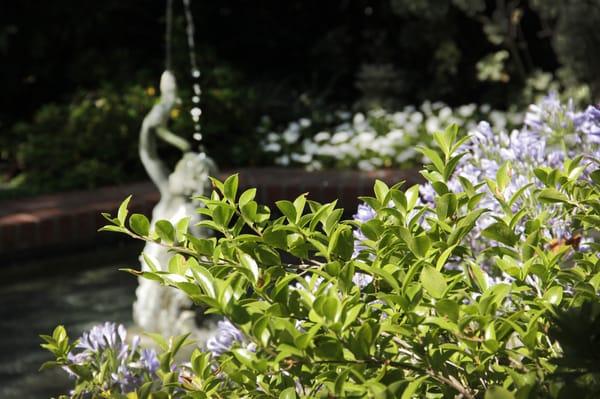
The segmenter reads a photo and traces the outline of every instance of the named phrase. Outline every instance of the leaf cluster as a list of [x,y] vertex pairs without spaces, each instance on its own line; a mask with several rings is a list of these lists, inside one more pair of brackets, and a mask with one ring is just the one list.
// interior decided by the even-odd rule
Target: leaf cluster
[[[582,179],[582,158],[565,162],[563,170],[541,169],[535,172],[541,183],[527,186],[507,199],[502,192],[512,177],[509,163],[499,169],[496,181],[473,183],[459,177],[463,189],[456,194],[447,185],[462,154],[457,152],[467,138],[459,135],[456,126],[434,135],[438,149],[420,149],[432,161],[422,173],[436,191],[434,204],[421,204],[418,185],[402,189],[402,182],[391,186],[376,180],[372,197],[361,198],[377,212],[375,218],[365,222],[342,220],[343,211],[334,202],[323,204],[312,201],[305,195],[276,203],[277,211],[257,203],[255,188],[239,193],[237,174],[222,182],[213,179],[214,191],[208,197],[199,197],[202,226],[215,232],[212,238],[190,236],[187,218],[175,224],[159,220],[152,229],[144,215],[127,215],[128,198],[121,206],[116,218],[106,215],[110,224],[104,228],[167,247],[174,253],[168,265],[157,265],[147,258],[151,271],[127,270],[185,292],[194,302],[232,321],[243,333],[249,342],[234,344],[229,351],[215,358],[196,352],[193,384],[182,385],[188,397],[222,397],[285,398],[342,397],[403,398],[420,397],[507,398],[558,397],[565,385],[556,375],[570,365],[556,361],[567,355],[556,336],[549,333],[557,314],[598,299],[600,280],[597,237],[600,224],[600,171]],[[482,187],[490,190],[505,212],[481,232],[491,243],[483,254],[475,254],[466,239],[487,211],[479,206]],[[569,239],[549,237],[546,224],[549,211],[568,213],[574,231]],[[523,195],[542,205],[544,212],[514,207]],[[591,250],[583,251],[576,237],[585,237]],[[360,231],[365,239],[356,244],[354,232]],[[357,283],[356,276],[363,276],[365,283]],[[493,281],[493,276],[503,276],[502,282]],[[526,228],[517,228],[523,220]]]

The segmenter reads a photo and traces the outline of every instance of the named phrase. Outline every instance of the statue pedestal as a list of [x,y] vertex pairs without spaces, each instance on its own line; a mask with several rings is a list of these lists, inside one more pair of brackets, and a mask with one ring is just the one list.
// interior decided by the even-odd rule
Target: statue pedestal
[[[189,228],[191,234],[201,235],[202,231],[194,225],[201,219],[196,211],[197,205],[190,199],[196,195],[206,195],[210,190],[210,184],[209,175],[217,172],[213,162],[203,154],[187,153],[182,158],[169,178],[168,191],[162,195],[161,199],[154,209],[152,216],[152,226],[159,220],[167,220],[174,224],[186,217],[190,217]],[[193,332],[197,329],[195,318],[196,314],[192,302],[182,291],[169,287],[162,286],[155,281],[139,277],[139,286],[136,291],[137,299],[133,307],[133,317],[136,324],[148,331],[158,332],[166,336],[176,335]],[[143,252],[158,267],[165,269],[172,255],[166,248],[154,243],[147,243]],[[148,265],[140,255],[142,270],[149,270]]]

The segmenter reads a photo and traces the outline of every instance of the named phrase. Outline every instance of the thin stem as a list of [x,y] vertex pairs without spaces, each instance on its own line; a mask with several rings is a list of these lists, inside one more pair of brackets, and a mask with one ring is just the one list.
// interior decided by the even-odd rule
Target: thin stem
[[123,233],[124,233],[135,239],[158,245],[166,248],[172,250],[194,256],[198,256],[196,252],[188,248],[166,243],[162,241],[162,240],[158,242],[146,237],[138,235],[139,234],[134,233],[125,227]]
[[522,60],[517,44],[514,39],[515,33],[514,31],[515,27],[512,21],[512,12],[509,12],[507,5],[505,0],[497,0],[496,4],[496,8],[501,12],[504,18],[507,25],[507,34],[504,39],[505,43],[509,50],[512,54],[514,58],[517,69],[522,79],[525,80],[526,78],[526,69]]
[[320,360],[318,361],[310,360],[310,364],[360,364],[383,365],[387,365],[395,367],[407,369],[423,373],[426,373],[427,371],[412,364],[408,363],[401,362],[372,359],[366,359],[364,360]]
[[451,375],[447,377],[430,369],[426,373],[436,380],[450,386],[460,393],[462,396],[468,399],[475,399],[475,394],[471,393],[469,389],[461,384],[455,377]]

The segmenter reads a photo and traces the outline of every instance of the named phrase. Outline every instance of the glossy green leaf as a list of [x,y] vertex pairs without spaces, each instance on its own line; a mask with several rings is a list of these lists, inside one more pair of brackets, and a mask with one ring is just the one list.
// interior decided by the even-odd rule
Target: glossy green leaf
[[435,168],[438,173],[443,173],[444,169],[445,166],[443,161],[440,157],[438,153],[434,150],[428,148],[422,147],[417,147],[417,149],[425,155],[432,163],[435,167]]
[[278,201],[277,200],[276,205],[283,215],[287,218],[290,223],[295,223],[297,220],[297,214],[296,209],[293,203],[289,201],[285,200],[281,200],[283,201]]
[[439,315],[447,318],[454,322],[458,322],[459,312],[459,306],[457,302],[453,300],[449,299],[442,299],[437,301],[435,305],[436,310]]
[[155,231],[159,238],[167,243],[173,243],[175,240],[175,229],[169,221],[165,220],[160,220],[155,223]]
[[482,233],[483,236],[492,240],[494,240],[510,246],[514,245],[518,238],[514,232],[503,222],[495,222],[486,228]]
[[370,240],[377,241],[384,228],[383,224],[384,223],[377,219],[373,219],[368,221],[361,224],[360,228],[364,235]]
[[239,255],[239,259],[243,267],[247,269],[251,272],[252,278],[253,276],[252,281],[255,285],[259,278],[259,269],[257,264],[255,260],[249,255],[245,253],[240,253]]
[[496,182],[498,186],[498,191],[503,192],[509,184],[511,180],[512,174],[512,169],[510,163],[507,161],[501,165],[496,174]]
[[385,199],[386,198],[389,191],[389,186],[388,188],[387,184],[382,181],[377,179],[375,182],[374,187],[374,192],[378,201],[382,204],[384,203]]
[[457,199],[455,194],[451,193],[447,193],[436,199],[436,212],[439,218],[443,220],[454,215],[457,207]]
[[425,257],[428,251],[431,246],[431,241],[427,235],[423,234],[413,238],[414,239],[412,248],[414,253],[419,257]]
[[544,299],[553,305],[559,305],[562,300],[563,294],[563,288],[559,286],[555,286],[550,288],[544,293]]
[[447,288],[447,285],[443,275],[439,271],[434,268],[430,266],[425,266],[421,273],[420,280],[423,286],[428,293],[435,298],[441,298]]
[[485,393],[484,399],[515,399],[515,397],[511,392],[504,388],[500,386],[493,386],[489,388],[488,388]]
[[150,223],[148,219],[144,214],[132,214],[129,220],[129,224],[132,231],[137,234],[141,236],[148,236],[150,229]]
[[117,218],[119,222],[120,226],[124,226],[128,213],[128,206],[130,201],[132,197],[130,194],[120,205],[118,209]]
[[546,188],[541,191],[538,195],[538,199],[543,202],[552,203],[568,202],[569,201],[568,197],[559,191],[554,188]]
[[250,201],[254,200],[257,190],[256,188],[250,188],[246,190],[240,195],[238,202],[240,207],[242,207]]
[[298,398],[296,391],[294,387],[290,387],[282,391],[279,396],[279,399],[294,399]]
[[236,198],[238,188],[239,180],[238,174],[235,174],[228,177],[223,184],[223,188],[225,197],[229,200],[233,202]]

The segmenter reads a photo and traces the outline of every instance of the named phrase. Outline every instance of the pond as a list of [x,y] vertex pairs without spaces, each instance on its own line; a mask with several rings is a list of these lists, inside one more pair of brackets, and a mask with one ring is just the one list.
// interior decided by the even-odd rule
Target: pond
[[47,398],[67,392],[71,383],[60,370],[38,371],[41,364],[51,359],[51,355],[41,348],[39,334],[50,334],[56,324],[63,324],[68,330],[71,337],[76,338],[85,330],[97,323],[109,320],[130,325],[132,316],[132,304],[135,296],[136,278],[118,270],[121,267],[131,267],[137,265],[137,255],[142,248],[138,246],[115,246],[108,248],[100,248],[68,256],[60,256],[41,260],[24,262],[19,265],[9,265],[0,285],[0,329],[2,336],[0,343],[0,399]]

